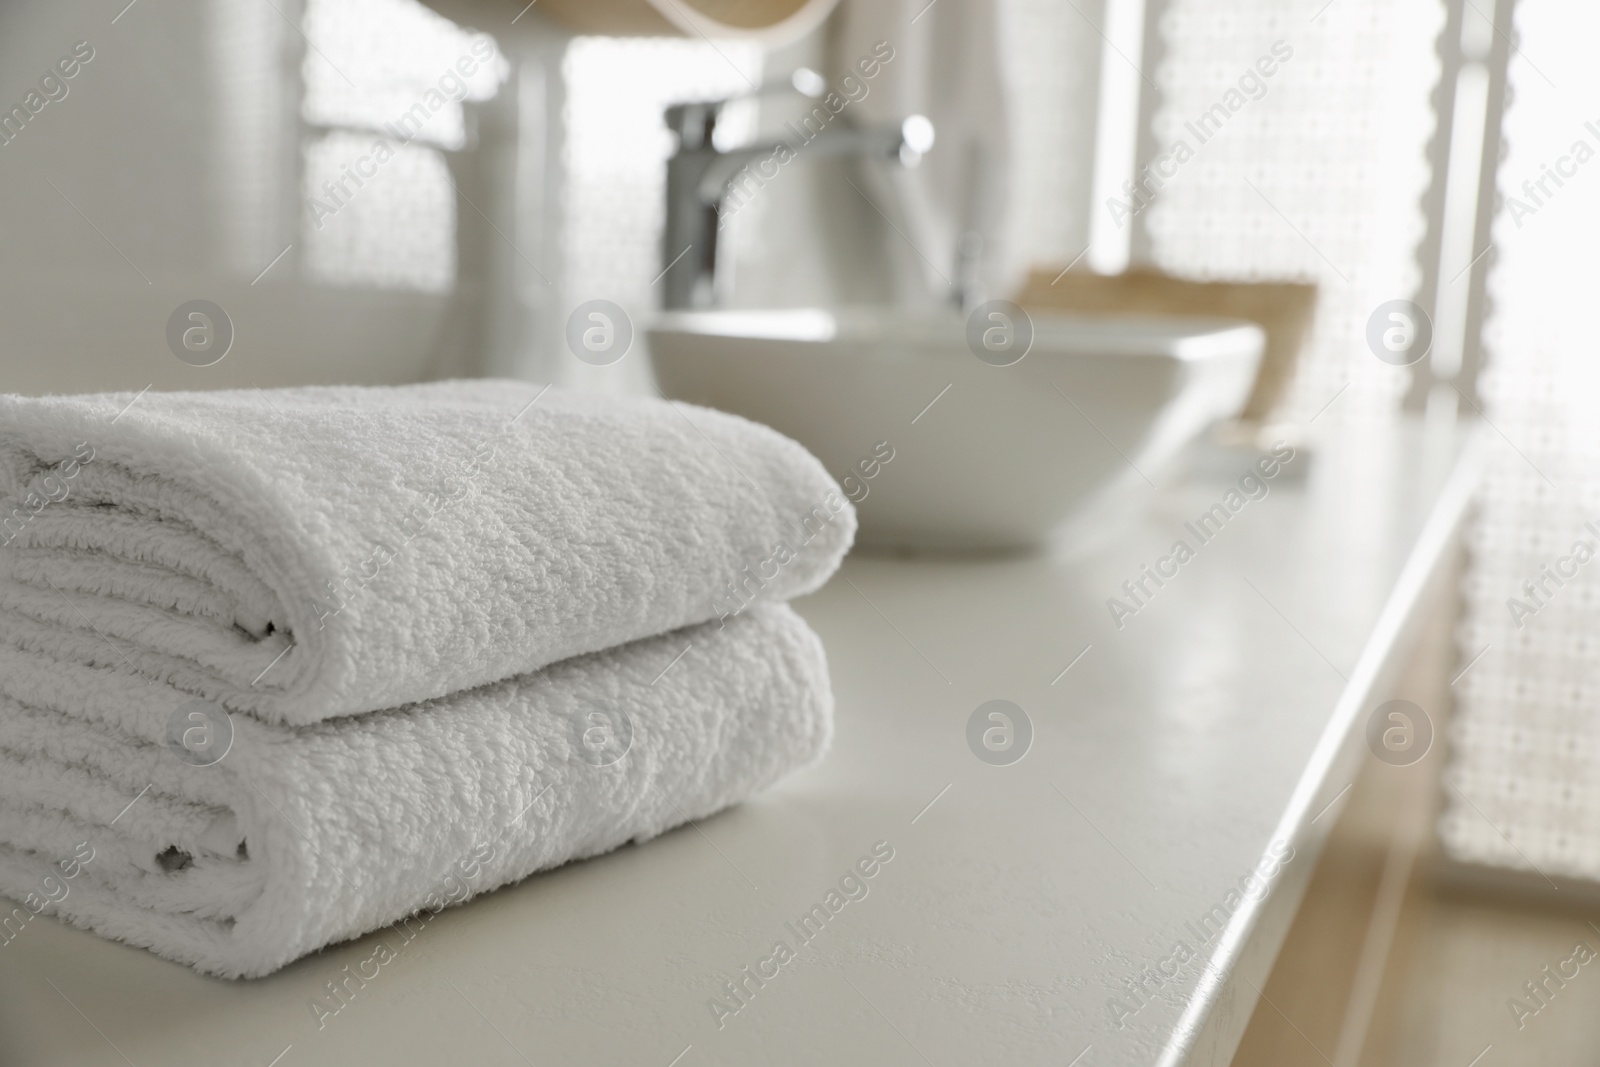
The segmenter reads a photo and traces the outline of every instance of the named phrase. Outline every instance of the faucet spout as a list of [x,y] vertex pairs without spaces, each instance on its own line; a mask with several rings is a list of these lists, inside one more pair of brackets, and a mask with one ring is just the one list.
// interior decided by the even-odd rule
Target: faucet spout
[[921,115],[912,115],[897,125],[865,128],[852,127],[826,130],[798,147],[783,141],[720,152],[707,167],[697,191],[703,202],[713,204],[728,197],[741,171],[750,165],[786,149],[798,156],[803,152],[811,158],[846,155],[886,159],[914,168],[933,144],[932,123]]
[[667,163],[666,217],[662,253],[665,309],[706,308],[716,303],[716,275],[719,232],[730,200],[746,192],[750,182],[760,182],[748,169],[754,164],[788,153],[790,158],[850,155],[888,160],[910,168],[916,166],[935,141],[932,123],[921,115],[912,115],[897,124],[878,127],[843,127],[827,129],[799,145],[777,142],[725,150],[715,147],[713,135],[720,103],[677,105],[667,111],[668,124],[678,135],[679,147]]

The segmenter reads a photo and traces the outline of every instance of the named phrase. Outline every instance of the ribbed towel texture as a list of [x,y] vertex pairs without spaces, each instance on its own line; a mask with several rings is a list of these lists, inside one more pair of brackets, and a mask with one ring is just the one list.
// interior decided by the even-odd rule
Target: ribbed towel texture
[[259,976],[321,946],[671,827],[739,801],[822,755],[831,733],[831,691],[820,643],[782,601],[819,587],[852,543],[855,516],[832,479],[803,448],[761,425],[684,404],[604,397],[523,383],[474,381],[381,389],[350,388],[0,399],[0,894],[221,976]]

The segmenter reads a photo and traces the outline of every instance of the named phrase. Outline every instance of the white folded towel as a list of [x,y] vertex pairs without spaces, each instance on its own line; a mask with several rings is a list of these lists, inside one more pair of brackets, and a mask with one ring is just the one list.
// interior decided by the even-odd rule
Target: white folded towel
[[94,667],[0,646],[0,891],[21,905],[0,919],[0,941],[22,935],[32,913],[50,913],[220,976],[259,976],[325,944],[394,923],[396,946],[437,909],[545,868],[645,839],[738,801],[820,756],[831,736],[831,693],[821,644],[787,605],[761,605],[734,617],[555,664],[540,672],[406,708],[292,728],[232,715],[233,742],[220,761],[197,767],[169,748],[169,720],[188,698],[117,665]]
[[688,405],[602,397],[512,382],[456,382],[420,386],[0,400],[0,892],[22,903],[0,919],[0,941],[46,911],[221,976],[259,976],[319,947],[569,861],[652,836],[741,800],[820,756],[831,733],[831,692],[819,641],[781,600],[816,589],[835,569],[854,536],[855,515],[819,462],[769,428]]
[[94,666],[124,666],[266,721],[305,724],[436,697],[525,673],[559,660],[739,612],[756,600],[783,600],[814,590],[831,574],[854,537],[855,515],[821,465],[800,446],[763,426],[725,414],[665,401],[604,397],[511,381],[474,381],[391,387],[0,399],[0,643]]

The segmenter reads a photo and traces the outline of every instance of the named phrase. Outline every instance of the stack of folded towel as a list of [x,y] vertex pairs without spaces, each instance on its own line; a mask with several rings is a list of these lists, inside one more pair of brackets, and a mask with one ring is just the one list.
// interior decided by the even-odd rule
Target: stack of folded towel
[[43,911],[221,976],[262,976],[313,950],[560,864],[642,840],[740,801],[821,756],[831,736],[832,698],[821,643],[783,601],[818,588],[852,543],[856,517],[821,464],[788,438],[734,416],[653,400],[623,400],[513,382],[455,382],[405,387],[0,399],[0,892],[22,906],[0,920],[0,940],[17,934],[13,922]]

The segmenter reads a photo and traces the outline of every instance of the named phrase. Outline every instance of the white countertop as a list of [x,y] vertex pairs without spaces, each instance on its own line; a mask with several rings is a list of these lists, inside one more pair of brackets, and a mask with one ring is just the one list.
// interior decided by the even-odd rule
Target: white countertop
[[[1301,454],[1117,630],[1105,601],[1170,549],[1186,521],[1222,499],[1230,480],[1198,478],[1164,497],[1114,544],[1080,555],[967,561],[854,557],[828,587],[799,606],[827,643],[839,705],[836,745],[827,761],[744,806],[646,844],[530,879],[433,918],[338,1014],[319,1019],[310,1002],[344,966],[371,958],[381,934],[336,947],[257,982],[223,982],[53,922],[36,922],[0,951],[0,1064],[49,1065],[593,1064],[693,1067],[704,1064],[1118,1065],[1228,1062],[1337,808],[1324,812],[1367,756],[1363,732],[1406,622],[1463,511],[1475,475],[1460,429],[1362,426]],[[986,764],[968,746],[968,718],[990,699],[1015,701],[1033,724],[1032,748],[1012,765]],[[806,943],[790,929],[881,841],[882,862]],[[1240,903],[1222,936],[1205,940],[1193,928],[1255,868],[1271,876],[1264,904]],[[769,958],[780,939],[796,951],[739,1006],[720,983]],[[1148,966],[1146,1002],[1124,989]],[[1197,951],[1186,963],[1173,958],[1177,941]],[[1294,856],[1273,873],[1273,846]]]

